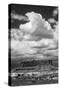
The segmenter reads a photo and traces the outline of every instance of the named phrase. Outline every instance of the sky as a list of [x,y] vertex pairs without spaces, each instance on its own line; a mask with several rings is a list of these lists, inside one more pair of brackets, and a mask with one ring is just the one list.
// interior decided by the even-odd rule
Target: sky
[[[13,52],[12,55],[13,56],[15,57],[17,55],[22,56],[20,55],[26,56],[26,55],[30,56],[34,55],[33,56],[35,55],[36,57],[38,56],[40,58],[45,59],[43,58],[48,58],[47,56],[51,57],[51,56],[55,57],[58,56],[58,21],[56,19],[58,12],[58,11],[57,7],[43,6],[34,6],[28,5],[30,6],[26,5],[11,5],[10,8],[9,19],[11,20],[10,24],[11,22],[11,28],[10,26],[11,30],[11,51]],[[55,28],[52,28],[51,24],[53,23],[53,27]]]

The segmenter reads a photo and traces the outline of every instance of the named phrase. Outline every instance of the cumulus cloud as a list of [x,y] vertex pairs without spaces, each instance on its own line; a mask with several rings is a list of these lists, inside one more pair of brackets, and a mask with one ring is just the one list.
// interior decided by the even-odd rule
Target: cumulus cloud
[[48,47],[46,48],[56,48],[56,45],[54,40],[52,39],[42,39],[40,42],[42,47],[43,45],[46,46]]
[[21,20],[25,21],[29,21],[27,17],[22,15],[15,14],[11,13],[11,18],[13,19],[20,20],[21,22]]
[[56,56],[58,56],[58,49],[54,49],[56,50],[46,50],[42,53],[45,55]]
[[44,21],[46,20],[42,18],[42,15],[34,12],[28,12],[30,13],[26,13],[26,17],[27,16],[29,20],[30,21],[25,24],[22,24],[18,27],[26,34],[30,34],[36,36],[42,36],[45,37],[43,36],[48,37],[52,38],[52,30],[50,24],[46,21]]
[[35,49],[32,48],[32,47],[37,45],[37,43],[33,41],[32,42],[28,41],[30,42],[26,41],[21,41],[21,42],[14,40],[12,40],[11,43],[12,50],[13,48],[16,52],[17,51],[21,54],[27,54],[25,53],[30,54],[34,54],[36,52]]
[[54,18],[50,18],[49,17],[48,22],[52,24],[56,23],[56,20]]
[[45,54],[46,56],[48,53],[47,51],[49,50],[47,49],[51,49],[48,51],[52,52],[48,54],[52,55],[50,54],[54,53],[50,50],[53,50],[57,47],[56,46],[55,43],[51,40],[47,39],[43,39],[39,41],[24,41],[26,40],[20,41],[18,41],[14,40],[16,41],[12,40],[11,43],[12,50],[13,49],[16,51],[18,51],[18,53],[23,54],[37,54],[38,52],[43,55]]
[[[48,22],[49,21],[47,21],[44,19],[43,19],[42,15],[34,12],[30,12],[25,14],[28,18],[29,22],[25,23],[26,24],[22,24],[18,27],[21,29],[17,30],[12,29],[11,32],[12,33],[11,36],[12,37],[11,44],[11,48],[16,51],[20,54],[28,55],[32,55],[36,54],[38,56],[38,51],[39,53],[40,56],[39,57],[42,58],[47,57],[48,53],[51,57],[51,55],[56,56],[57,54],[57,50],[55,50],[57,46],[58,38],[57,39],[58,35],[58,25],[55,25],[54,31],[51,26]],[[17,18],[16,16],[15,18]]]
[[54,16],[56,16],[58,13],[58,8],[56,8],[55,10],[54,8],[53,15]]
[[23,32],[22,32],[18,29],[11,29],[11,39],[16,40],[20,40],[20,42],[23,38]]

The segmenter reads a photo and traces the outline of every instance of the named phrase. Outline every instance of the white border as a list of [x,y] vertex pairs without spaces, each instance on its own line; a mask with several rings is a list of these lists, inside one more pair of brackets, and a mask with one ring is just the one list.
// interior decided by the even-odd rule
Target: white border
[[[50,84],[46,85],[48,84],[44,85],[38,85],[26,86],[22,86],[15,88],[17,87],[9,87],[7,84],[8,80],[7,76],[8,78],[8,4],[12,3],[21,4],[27,4],[42,5],[57,6],[59,6],[60,4],[59,2],[60,0],[1,0],[0,3],[0,29],[1,27],[0,32],[0,84],[1,90],[5,90],[5,88],[10,90],[10,88],[13,90],[14,88],[15,90],[18,89],[26,90],[24,89],[29,90],[27,89],[31,90],[29,89],[34,90],[42,90],[40,89],[45,90],[45,89],[49,90],[54,89],[55,90],[59,90],[60,86],[60,84]],[[60,53],[60,48],[59,51]],[[60,73],[60,68],[59,71]],[[60,9],[59,10],[60,12]],[[59,42],[60,44],[60,41]]]

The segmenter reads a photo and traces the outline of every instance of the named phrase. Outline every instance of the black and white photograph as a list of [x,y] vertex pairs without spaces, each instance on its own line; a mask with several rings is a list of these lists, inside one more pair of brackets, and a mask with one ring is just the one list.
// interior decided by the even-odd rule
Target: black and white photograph
[[9,51],[8,50],[9,55],[8,66],[9,70],[8,71],[8,81],[9,86],[19,86],[34,85],[51,84],[57,84],[58,82],[58,72],[59,68],[58,61],[58,43],[58,30],[59,32],[58,25],[59,24],[58,15],[59,11],[57,6],[38,5],[24,4],[17,4],[13,3],[15,4],[9,4],[8,7],[8,30],[9,28],[8,33]]

